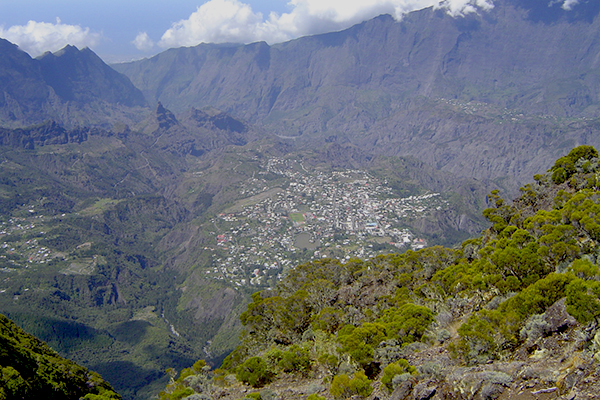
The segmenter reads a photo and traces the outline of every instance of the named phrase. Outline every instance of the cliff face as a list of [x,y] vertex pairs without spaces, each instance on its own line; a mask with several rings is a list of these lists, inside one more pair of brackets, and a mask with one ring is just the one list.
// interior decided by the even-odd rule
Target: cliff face
[[[580,144],[600,145],[589,120],[600,116],[600,20],[598,3],[585,1],[569,12],[543,1],[531,2],[505,0],[495,2],[493,10],[453,17],[442,10],[426,9],[408,14],[399,22],[388,16],[381,16],[343,31],[303,38],[280,44],[218,45],[202,44],[195,47],[171,49],[152,58],[113,66],[129,77],[150,101],[160,101],[176,113],[195,107],[215,106],[283,137],[293,137],[297,145],[320,147],[327,141],[349,142],[372,154],[413,156],[426,160],[429,165],[463,176],[498,179],[508,176],[521,183],[568,148]],[[536,155],[522,150],[534,146]]]
[[[424,96],[435,96],[476,100],[533,111],[552,111],[567,115],[579,115],[589,106],[598,102],[596,70],[600,51],[598,6],[589,2],[569,13],[557,7],[540,7],[541,2],[496,1],[493,10],[454,18],[442,10],[426,9],[408,14],[399,22],[384,15],[344,31],[303,38],[271,46],[264,43],[245,45],[201,45],[189,48],[171,49],[150,59],[114,66],[131,78],[150,100],[159,100],[178,113],[192,106],[199,107],[211,105],[231,111],[250,120],[278,119],[277,113],[306,108],[321,108],[329,104],[333,116],[351,107],[367,91],[375,91],[370,96],[382,99],[388,97],[391,103],[381,106],[383,117],[403,100]],[[363,102],[374,103],[373,99],[364,98]],[[546,8],[556,13],[547,16]]]
[[55,53],[46,53],[36,59],[40,65],[43,77],[47,85],[51,87],[61,100],[83,103],[88,103],[98,101],[103,101],[110,104],[121,105],[129,107],[144,106],[146,103],[140,91],[135,88],[128,78],[117,72],[104,63],[95,53],[88,48],[80,50],[73,46],[68,46]]

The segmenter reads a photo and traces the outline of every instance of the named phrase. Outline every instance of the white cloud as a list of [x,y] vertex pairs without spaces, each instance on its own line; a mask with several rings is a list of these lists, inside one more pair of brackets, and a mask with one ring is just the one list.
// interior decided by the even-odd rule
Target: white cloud
[[137,49],[143,51],[148,51],[152,50],[154,46],[154,42],[150,39],[149,35],[145,32],[140,32],[132,42]]
[[563,9],[568,11],[572,9],[573,7],[579,3],[579,0],[564,0],[564,2],[562,6]]
[[18,25],[12,26],[7,29],[0,27],[0,37],[18,45],[23,50],[27,52],[34,57],[48,51],[56,51],[62,48],[68,44],[81,48],[86,46],[90,47],[96,45],[100,39],[100,34],[91,32],[89,28],[83,28],[78,25],[73,25],[63,24],[57,17],[56,24],[51,23],[30,21],[25,25]]
[[445,0],[440,3],[441,7],[447,8],[449,13],[454,16],[461,16],[470,13],[475,12],[479,9],[486,11],[493,9],[493,4],[492,0]]
[[175,23],[163,35],[157,45],[164,47],[194,46],[202,42],[213,43],[222,43],[226,42],[247,43],[264,40],[269,43],[276,43],[307,35],[343,29],[381,14],[390,14],[399,19],[408,12],[433,6],[446,9],[454,16],[464,15],[469,13],[493,8],[492,0],[356,0],[290,0],[288,4],[291,8],[291,12],[282,14],[270,13],[266,18],[260,12],[255,13],[249,5],[237,0],[210,0],[199,7],[189,18]]

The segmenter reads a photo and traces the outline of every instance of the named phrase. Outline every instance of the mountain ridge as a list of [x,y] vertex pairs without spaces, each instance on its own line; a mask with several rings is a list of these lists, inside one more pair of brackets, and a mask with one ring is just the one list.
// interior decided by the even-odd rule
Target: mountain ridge
[[73,46],[68,46],[54,53],[46,53],[34,59],[14,45],[4,39],[0,39],[0,122],[3,126],[12,128],[28,126],[53,119],[68,127],[87,125],[101,125],[108,127],[119,121],[127,123],[137,122],[139,110],[146,107],[146,102],[143,96],[126,77],[113,70],[88,48],[80,50]]
[[[535,19],[542,9],[540,4],[507,0],[495,2],[493,10],[453,17],[443,10],[430,8],[408,13],[400,22],[385,14],[342,31],[306,37],[274,45],[259,42],[246,45],[221,45],[203,44],[193,47],[170,49],[149,59],[112,66],[132,80],[150,101],[159,101],[179,115],[189,108],[216,107],[282,138],[288,138],[294,148],[318,148],[333,140],[358,146],[371,156],[384,155],[425,158],[433,166],[454,174],[494,180],[513,192],[532,175],[568,148],[581,144],[600,145],[597,135],[586,134],[570,123],[594,125],[600,114],[600,10],[592,3],[582,3],[577,9],[592,12],[572,14],[555,6],[551,14]],[[560,130],[569,144],[561,145],[560,140],[548,141],[534,161],[522,149],[528,145],[532,126],[538,141]],[[506,145],[515,165],[507,166],[500,159]],[[466,168],[458,162],[466,154],[470,164],[485,167]],[[497,143],[488,145],[488,130]],[[492,155],[485,157],[478,148],[485,148]]]

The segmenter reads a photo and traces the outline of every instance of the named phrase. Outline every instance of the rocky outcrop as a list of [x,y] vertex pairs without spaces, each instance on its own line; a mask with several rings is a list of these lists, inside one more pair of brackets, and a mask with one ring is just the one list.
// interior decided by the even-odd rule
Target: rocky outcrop
[[90,133],[92,133],[89,128],[81,128],[70,130],[66,129],[54,121],[49,121],[43,124],[21,129],[12,129],[0,128],[0,146],[7,146],[17,148],[33,149],[37,146],[54,145],[72,143],[81,143],[87,140]]

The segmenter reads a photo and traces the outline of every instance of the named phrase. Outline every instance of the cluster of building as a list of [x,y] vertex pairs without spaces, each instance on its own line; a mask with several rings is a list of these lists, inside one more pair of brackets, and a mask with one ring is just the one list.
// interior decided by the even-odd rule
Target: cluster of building
[[205,272],[214,278],[232,281],[236,286],[273,284],[289,268],[300,263],[323,257],[334,257],[346,261],[353,257],[368,258],[384,253],[425,247],[428,243],[422,238],[416,237],[406,226],[407,219],[423,217],[431,211],[444,209],[448,204],[437,192],[403,198],[395,196],[385,180],[380,180],[365,171],[355,170],[331,171],[308,171],[301,162],[280,158],[271,158],[262,169],[240,187],[240,196],[249,196],[237,202],[245,206],[235,206],[210,221],[211,231],[215,237],[215,246],[204,249],[213,252],[213,265]]
[[[43,264],[47,262],[51,259],[51,253],[50,249],[39,245],[36,238],[29,239],[24,237],[27,232],[36,229],[36,220],[45,218],[40,215],[33,215],[30,217],[16,217],[0,222],[0,271],[8,272],[18,268],[27,267],[27,265],[32,263]],[[35,211],[31,209],[29,211],[32,215]],[[44,232],[36,232],[43,236]]]

